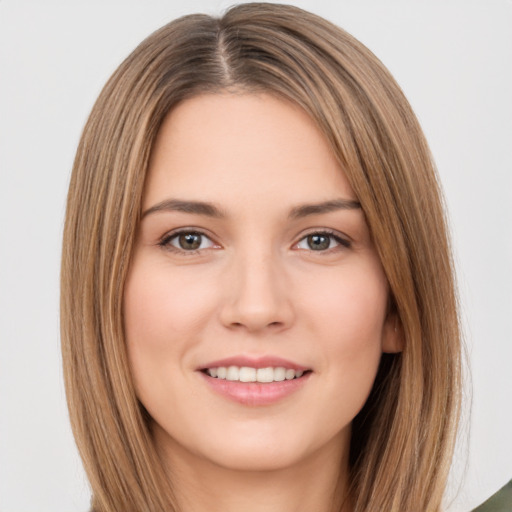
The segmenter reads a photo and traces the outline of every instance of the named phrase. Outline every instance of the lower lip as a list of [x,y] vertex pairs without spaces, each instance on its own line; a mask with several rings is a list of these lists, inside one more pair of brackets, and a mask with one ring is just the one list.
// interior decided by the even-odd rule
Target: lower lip
[[269,383],[245,383],[238,381],[230,381],[211,377],[204,373],[199,372],[213,391],[231,400],[244,405],[253,406],[261,406],[274,404],[296,392],[302,388],[309,379],[311,372],[305,374],[299,378]]

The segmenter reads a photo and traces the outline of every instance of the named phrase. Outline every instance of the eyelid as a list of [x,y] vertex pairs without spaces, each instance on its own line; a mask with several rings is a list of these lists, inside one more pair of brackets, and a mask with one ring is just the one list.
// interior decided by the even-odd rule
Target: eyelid
[[[157,245],[168,251],[187,256],[197,254],[206,250],[214,248],[216,249],[221,247],[213,238],[212,236],[207,233],[202,229],[193,227],[176,228],[168,232],[161,237],[157,243]],[[206,248],[189,250],[181,249],[170,244],[170,241],[183,234],[194,234],[199,235],[209,240],[212,245]]]
[[[193,255],[206,250],[214,248],[217,249],[222,247],[213,238],[213,237],[200,228],[190,227],[184,227],[172,230],[163,235],[156,244],[161,247],[172,252],[185,255]],[[316,251],[312,249],[298,249],[314,253],[328,253],[339,248],[350,248],[352,244],[351,238],[347,235],[338,231],[327,228],[313,228],[307,232],[302,234],[298,241],[294,243],[292,248],[297,249],[298,244],[310,235],[324,235],[335,240],[338,246],[322,250]],[[189,250],[181,249],[170,244],[169,241],[183,234],[196,234],[206,238],[210,241],[212,245],[206,248]]]
[[335,247],[324,250],[315,251],[312,249],[309,250],[305,249],[298,249],[314,253],[316,252],[321,253],[328,253],[333,250],[340,247],[345,248],[350,248],[352,244],[352,241],[350,237],[338,231],[327,228],[314,228],[309,231],[301,236],[299,240],[292,247],[297,248],[298,244],[302,241],[309,236],[314,235],[323,235],[332,238],[339,244]]

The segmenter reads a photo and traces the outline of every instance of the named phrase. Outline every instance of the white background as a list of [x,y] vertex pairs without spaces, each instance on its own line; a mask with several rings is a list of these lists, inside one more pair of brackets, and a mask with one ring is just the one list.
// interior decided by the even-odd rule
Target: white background
[[[84,121],[103,84],[123,58],[149,33],[179,15],[194,12],[217,14],[234,2],[214,0],[153,0],[37,2],[0,0],[0,512],[85,512],[88,507],[88,488],[69,428],[62,380],[58,325],[58,279],[61,236],[66,190],[75,150]],[[452,512],[467,512],[512,478],[512,417],[510,396],[512,387],[512,2],[508,0],[413,1],[409,0],[297,0],[294,4],[317,13],[342,26],[366,44],[387,65],[405,91],[424,128],[440,172],[450,212],[461,293],[463,318],[474,387],[471,418],[463,427],[472,434],[463,438],[452,473],[451,494],[459,493],[448,509]]]

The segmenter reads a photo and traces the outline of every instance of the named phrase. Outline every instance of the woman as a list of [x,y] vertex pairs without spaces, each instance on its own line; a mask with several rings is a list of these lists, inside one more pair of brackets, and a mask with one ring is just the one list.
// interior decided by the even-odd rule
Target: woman
[[178,19],[151,35],[122,64],[104,88],[92,112],[79,145],[68,197],[62,269],[62,338],[68,400],[75,436],[93,490],[93,510],[316,510],[321,511],[440,510],[457,424],[460,390],[460,345],[452,267],[440,193],[428,148],[410,106],[386,69],[361,43],[323,19],[288,5],[247,4],[232,8],[219,20],[201,14]]

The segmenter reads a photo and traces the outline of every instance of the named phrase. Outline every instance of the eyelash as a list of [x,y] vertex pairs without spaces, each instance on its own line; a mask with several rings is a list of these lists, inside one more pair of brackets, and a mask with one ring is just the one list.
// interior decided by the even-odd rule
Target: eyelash
[[204,233],[199,230],[191,229],[183,229],[168,234],[163,237],[158,244],[161,247],[174,253],[182,255],[189,256],[197,254],[205,249],[199,249],[187,250],[178,248],[171,245],[170,242],[175,239],[181,235],[195,235],[206,238],[211,241],[210,237]]
[[[158,243],[159,246],[167,250],[182,255],[190,256],[198,254],[206,248],[187,250],[175,247],[169,243],[181,235],[195,235],[206,238],[215,244],[210,237],[200,230],[190,229],[183,229],[165,235]],[[316,251],[312,249],[301,249],[312,253],[329,254],[334,250],[341,248],[351,248],[351,242],[347,239],[342,237],[334,231],[324,229],[317,231],[313,231],[303,236],[294,246],[295,247],[310,236],[316,235],[321,236],[325,236],[336,242],[337,246],[329,248],[325,250],[320,250]]]
[[351,243],[348,239],[341,236],[336,232],[326,229],[317,231],[313,231],[303,236],[294,246],[296,246],[304,240],[311,236],[315,235],[320,236],[325,236],[332,240],[336,242],[337,246],[329,248],[325,250],[320,250],[316,251],[312,249],[309,249],[309,252],[323,254],[330,254],[334,250],[338,249],[343,248],[347,249],[351,247]]

